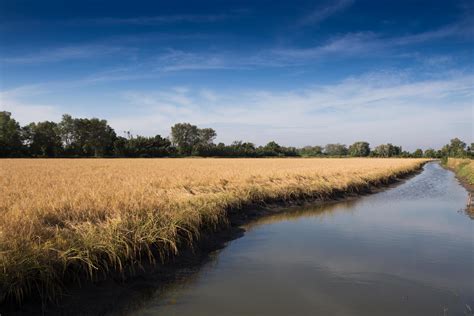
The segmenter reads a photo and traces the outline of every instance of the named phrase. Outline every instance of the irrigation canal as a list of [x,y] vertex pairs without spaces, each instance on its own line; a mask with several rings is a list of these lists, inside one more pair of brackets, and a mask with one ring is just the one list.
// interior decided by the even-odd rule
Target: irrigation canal
[[391,189],[351,201],[338,203],[321,207],[293,210],[270,216],[249,224],[243,237],[231,241],[228,246],[213,254],[211,259],[195,273],[187,275],[148,298],[132,315],[378,315],[470,315],[474,309],[474,222],[464,212],[467,193],[451,173],[435,163],[426,164],[422,173]]

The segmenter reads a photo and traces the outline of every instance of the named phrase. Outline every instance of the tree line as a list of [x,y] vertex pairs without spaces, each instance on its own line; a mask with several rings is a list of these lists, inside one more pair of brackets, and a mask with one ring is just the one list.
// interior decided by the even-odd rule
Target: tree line
[[74,118],[66,113],[60,122],[45,121],[22,126],[6,111],[0,111],[0,157],[184,157],[188,156],[219,157],[318,157],[326,156],[333,157],[427,157],[432,158],[455,157],[474,157],[474,142],[469,145],[457,138],[453,139],[439,150],[431,149],[423,150],[418,148],[413,152],[404,151],[401,146],[386,144],[379,145],[372,149],[368,142],[360,141],[348,146],[339,143],[322,146],[307,146],[300,148],[282,146],[272,141],[263,146],[257,146],[249,142],[235,141],[229,145],[222,143],[215,144],[216,132],[213,128],[200,128],[189,123],[178,123],[171,127],[170,137],[164,137],[157,135],[152,137],[133,135],[129,132],[125,132],[123,136],[119,136],[108,124],[106,120],[95,118]]

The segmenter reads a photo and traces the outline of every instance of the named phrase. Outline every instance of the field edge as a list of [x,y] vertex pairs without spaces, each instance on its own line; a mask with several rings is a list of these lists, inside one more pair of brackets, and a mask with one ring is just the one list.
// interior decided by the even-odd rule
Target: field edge
[[[189,264],[193,265],[200,264],[210,252],[223,248],[227,242],[245,234],[241,226],[261,217],[287,210],[292,207],[300,207],[306,205],[316,205],[337,202],[355,198],[369,194],[376,193],[401,183],[407,179],[421,172],[424,165],[431,161],[424,161],[413,167],[413,169],[402,171],[362,184],[354,184],[343,190],[334,189],[329,193],[315,197],[299,196],[293,196],[289,198],[270,198],[255,202],[245,203],[235,207],[231,207],[225,210],[225,220],[220,226],[212,228],[205,227],[200,231],[199,238],[194,239],[191,245],[185,241],[179,243],[180,247],[177,254],[169,256],[165,262],[154,264],[148,263],[135,267],[125,275],[113,272],[94,280],[84,279],[79,282],[83,288],[78,291],[90,291],[98,283],[108,279],[120,283],[128,280],[132,280],[137,276],[150,272],[155,273],[161,269],[165,270],[162,280],[169,280],[177,269],[186,268]],[[12,312],[18,309],[28,308],[28,306],[40,306],[47,308],[57,309],[59,305],[52,304],[36,297],[27,297],[23,305],[10,299],[1,304]],[[77,287],[78,283],[74,284],[65,284],[65,291],[52,303],[57,303],[70,295],[69,290]],[[135,268],[142,269],[139,273]]]

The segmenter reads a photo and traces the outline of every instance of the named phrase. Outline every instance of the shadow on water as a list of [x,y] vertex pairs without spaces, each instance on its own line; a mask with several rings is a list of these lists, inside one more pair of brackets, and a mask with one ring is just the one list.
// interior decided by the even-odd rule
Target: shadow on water
[[[77,288],[69,289],[68,293],[61,301],[58,307],[48,306],[43,314],[52,315],[128,315],[145,306],[147,302],[165,293],[174,291],[176,287],[181,287],[192,284],[198,277],[204,266],[208,268],[214,266],[218,261],[220,252],[230,241],[243,237],[247,231],[259,226],[275,222],[295,220],[302,217],[325,217],[336,211],[351,212],[351,206],[358,202],[357,198],[345,201],[336,202],[320,205],[294,206],[276,213],[255,219],[244,225],[238,226],[212,235],[212,240],[203,240],[200,249],[184,252],[177,262],[173,262],[165,266],[160,266],[156,269],[152,267],[143,267],[144,270],[127,280],[117,279],[110,279],[97,282],[93,284],[86,284]],[[5,311],[9,315],[22,315],[41,314],[41,305],[37,302],[28,302],[19,310],[15,308]],[[169,303],[173,304],[172,298]]]
[[148,271],[125,282],[105,281],[87,289],[72,291],[63,308],[51,311],[52,314],[151,315],[432,315],[470,315],[474,302],[474,222],[467,219],[463,210],[466,193],[452,174],[434,163],[426,165],[422,173],[388,190],[356,199],[323,205],[296,208],[260,218],[217,236],[221,243],[204,243],[203,252],[185,254],[181,261],[157,271]]

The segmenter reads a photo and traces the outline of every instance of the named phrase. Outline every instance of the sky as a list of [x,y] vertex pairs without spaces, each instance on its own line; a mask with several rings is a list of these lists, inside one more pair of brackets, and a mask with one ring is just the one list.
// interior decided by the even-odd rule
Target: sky
[[474,3],[470,1],[374,1],[352,0],[316,1],[120,1],[90,0],[74,1],[0,0],[0,110],[9,111],[21,124],[46,120],[59,121],[65,112],[75,117],[98,117],[107,120],[120,136],[127,130],[134,135],[169,135],[170,127],[179,121],[216,129],[218,142],[249,141],[261,145],[273,140],[285,146],[323,145],[329,143],[352,143],[363,139],[373,146],[390,142],[408,150],[438,148],[456,136],[468,143],[474,142]]

